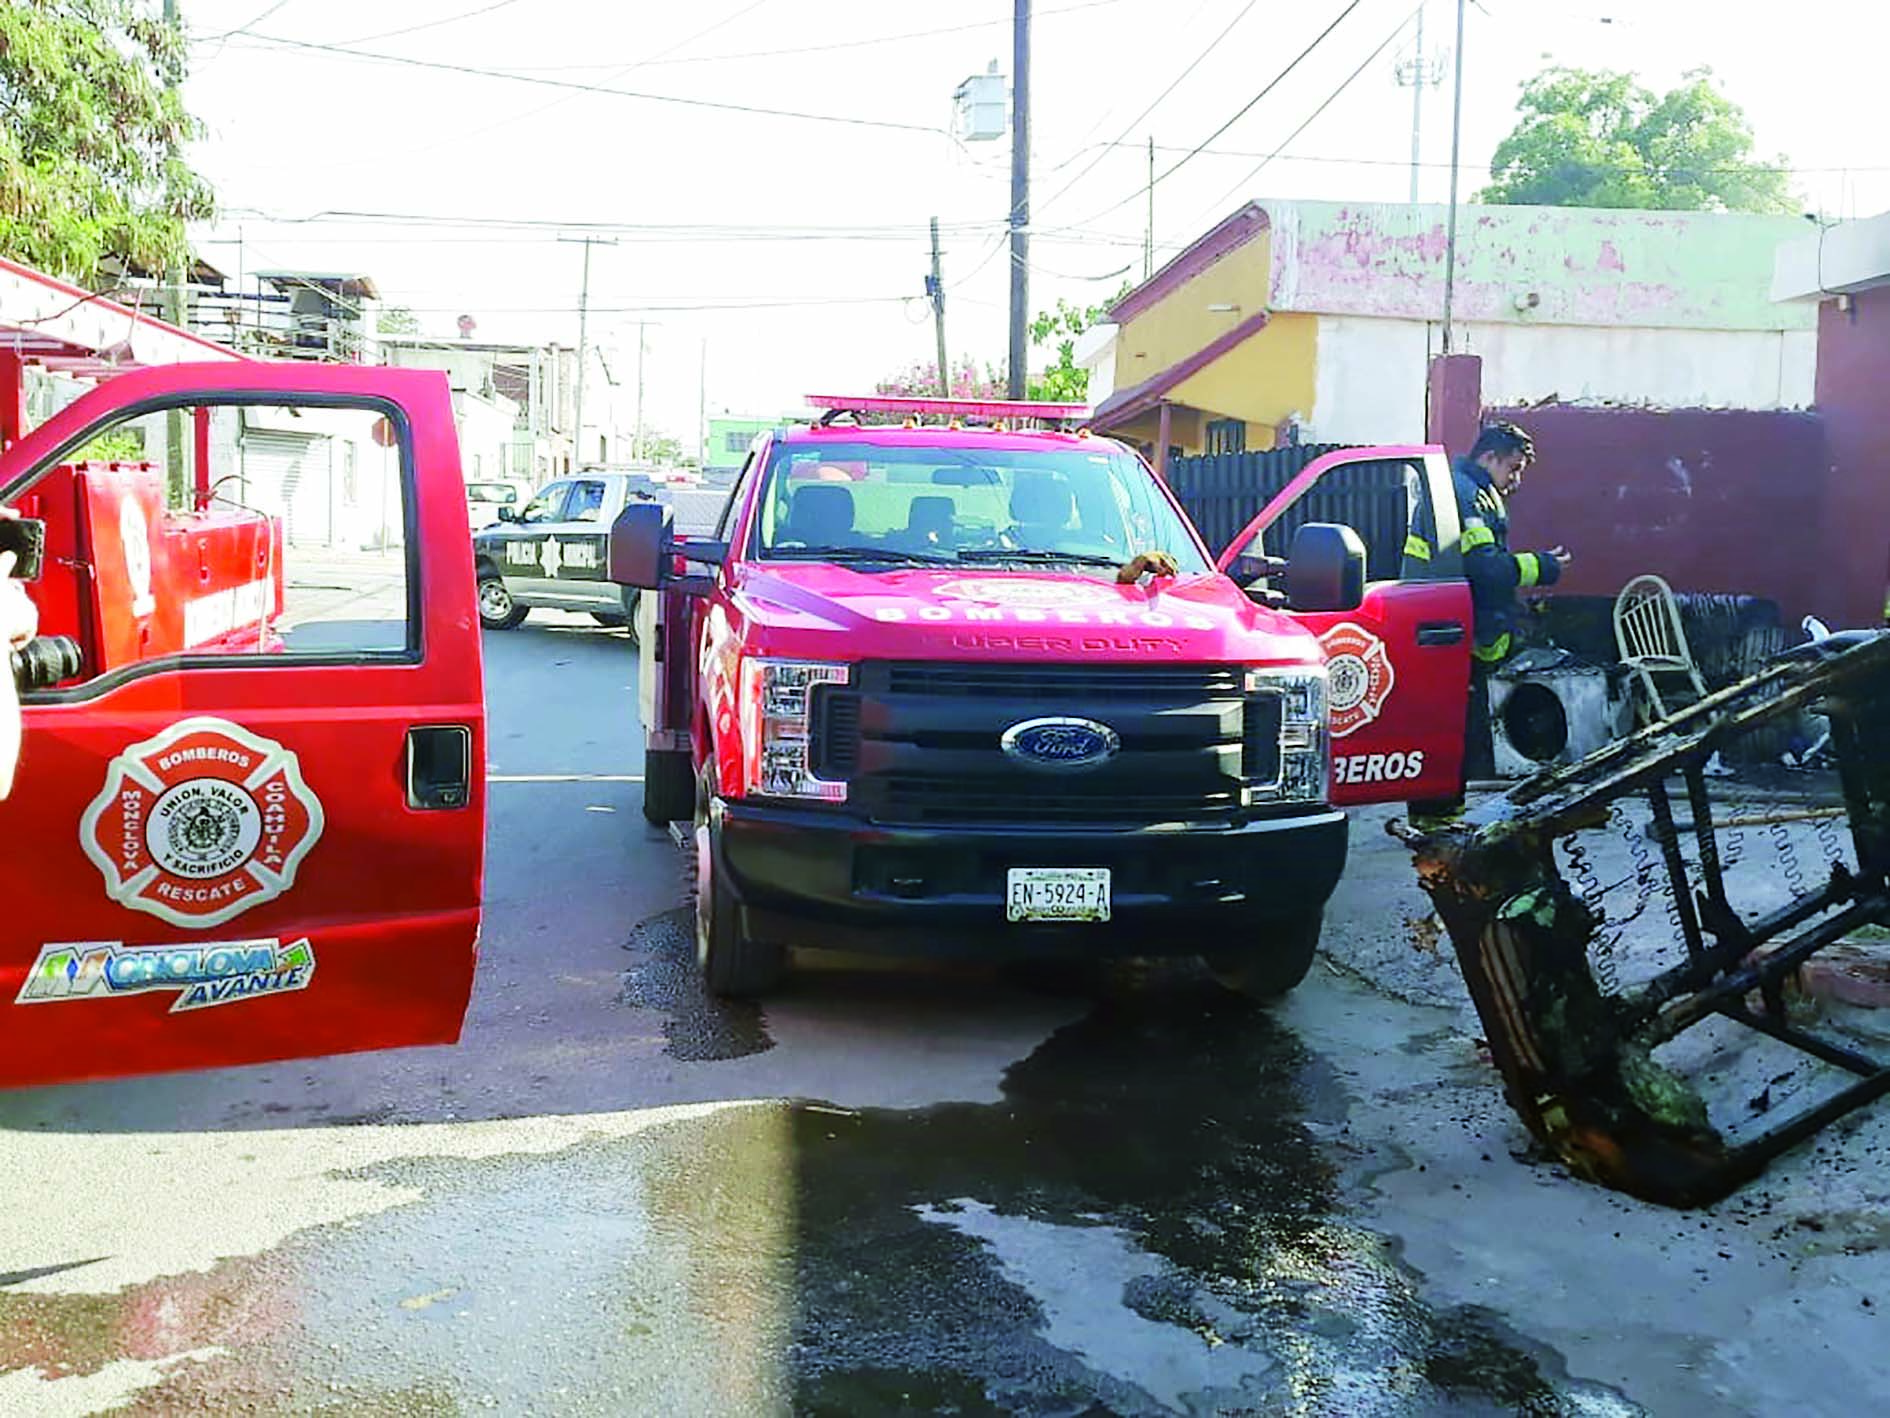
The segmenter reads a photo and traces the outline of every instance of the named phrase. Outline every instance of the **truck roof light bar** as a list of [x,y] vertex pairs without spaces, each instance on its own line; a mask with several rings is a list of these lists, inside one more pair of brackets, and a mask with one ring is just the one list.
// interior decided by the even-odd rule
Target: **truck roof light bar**
[[815,394],[806,396],[807,406],[824,411],[818,425],[829,426],[848,413],[856,417],[863,414],[905,415],[913,419],[932,418],[943,424],[970,419],[999,420],[1032,420],[1055,424],[1066,424],[1087,418],[1090,411],[1087,404],[1049,401],[960,399],[875,395],[856,396]]

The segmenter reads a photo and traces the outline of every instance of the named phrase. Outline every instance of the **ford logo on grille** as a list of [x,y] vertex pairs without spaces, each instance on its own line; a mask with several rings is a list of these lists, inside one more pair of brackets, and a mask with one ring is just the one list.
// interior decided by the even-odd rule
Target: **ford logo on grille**
[[1057,771],[1077,771],[1097,767],[1115,756],[1121,746],[1118,734],[1109,726],[1089,719],[1070,717],[1045,717],[1020,722],[1005,730],[999,745],[1007,756],[1032,767]]

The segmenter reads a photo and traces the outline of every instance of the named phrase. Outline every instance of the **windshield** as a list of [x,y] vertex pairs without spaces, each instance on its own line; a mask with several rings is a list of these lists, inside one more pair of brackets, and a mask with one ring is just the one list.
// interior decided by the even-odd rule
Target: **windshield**
[[1205,574],[1210,568],[1185,524],[1139,459],[1111,447],[1032,450],[824,444],[777,446],[766,471],[756,535],[757,554],[772,559],[828,559],[891,566],[930,563],[1121,565],[1144,551],[1166,551],[1174,556],[1182,574]]

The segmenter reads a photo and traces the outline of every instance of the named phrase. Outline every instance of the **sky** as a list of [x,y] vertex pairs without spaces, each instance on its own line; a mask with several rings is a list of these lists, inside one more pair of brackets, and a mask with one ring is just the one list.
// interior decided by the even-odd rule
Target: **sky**
[[[953,93],[968,75],[1012,68],[1010,0],[924,6],[907,0],[616,0],[180,0],[193,51],[185,98],[207,129],[192,158],[217,189],[220,219],[194,235],[204,256],[228,273],[285,268],[371,274],[388,302],[413,308],[425,334],[451,337],[466,313],[483,340],[576,342],[583,235],[613,241],[592,247],[590,328],[632,401],[641,334],[645,423],[695,446],[699,409],[777,415],[811,392],[855,392],[933,355],[927,220],[939,219],[951,355],[999,364],[1006,347],[1010,139],[967,143],[954,136]],[[1142,273],[1149,138],[1156,146],[1156,264],[1248,199],[1407,200],[1414,96],[1395,71],[1415,54],[1417,0],[1034,0],[1031,78],[1031,308],[1099,302]],[[1489,154],[1513,123],[1519,85],[1548,63],[1627,70],[1658,91],[1706,65],[1751,118],[1760,155],[1788,167],[1806,209],[1844,217],[1890,210],[1890,132],[1881,121],[1881,91],[1845,58],[1890,53],[1890,7],[1851,0],[1563,0],[1470,0],[1465,12],[1461,188],[1466,201],[1487,178]],[[1445,201],[1449,182],[1451,86],[1424,90],[1420,200]],[[1455,3],[1423,5],[1425,58],[1454,53]]]

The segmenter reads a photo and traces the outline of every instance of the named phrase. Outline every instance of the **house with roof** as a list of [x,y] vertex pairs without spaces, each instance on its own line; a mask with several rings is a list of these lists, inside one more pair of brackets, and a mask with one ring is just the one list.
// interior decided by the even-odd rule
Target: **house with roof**
[[[1426,432],[1427,369],[1441,349],[1449,211],[1440,205],[1266,201],[1251,202],[1211,228],[1109,309],[1110,323],[1091,333],[1077,355],[1091,373],[1096,428],[1140,445],[1158,465],[1175,456],[1263,449],[1298,442],[1378,443],[1420,440]],[[1805,231],[1800,219],[1737,214],[1468,205],[1459,209],[1453,300],[1454,348],[1481,356],[1483,402],[1494,407],[1546,402],[1754,409],[1799,408],[1813,399],[1814,312],[1770,299],[1773,260],[1780,243]]]

